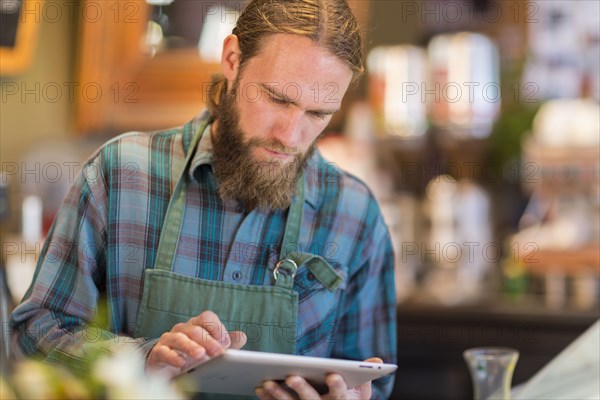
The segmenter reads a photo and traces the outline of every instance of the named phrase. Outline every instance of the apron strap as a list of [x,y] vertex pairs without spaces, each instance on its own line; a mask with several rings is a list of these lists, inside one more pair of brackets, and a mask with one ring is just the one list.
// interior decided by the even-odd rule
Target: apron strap
[[185,173],[188,169],[198,143],[204,132],[209,124],[209,118],[200,125],[200,126],[188,148],[185,161],[182,170],[172,175],[178,179],[178,180],[170,201],[163,223],[155,261],[155,269],[168,271],[172,271],[174,261],[183,221],[187,189]]
[[274,285],[284,288],[293,289],[293,280],[301,260],[299,260],[291,256],[294,254],[290,249],[297,249],[303,213],[304,199],[304,174],[302,174],[297,183],[297,195],[289,208],[284,235],[281,247],[280,260],[276,265],[273,273]]
[[281,249],[280,260],[276,265],[273,272],[274,284],[281,287],[293,289],[293,280],[299,266],[304,264],[329,291],[335,291],[344,280],[328,262],[320,256],[312,254],[295,251],[299,249],[299,239],[303,213],[304,199],[304,175],[302,175],[298,181],[296,198],[289,209],[285,231]]
[[303,173],[297,183],[297,195],[289,209],[281,250],[280,257],[282,260],[289,257],[287,256],[294,251],[291,249],[298,249],[300,230],[303,216],[304,196],[304,175]]

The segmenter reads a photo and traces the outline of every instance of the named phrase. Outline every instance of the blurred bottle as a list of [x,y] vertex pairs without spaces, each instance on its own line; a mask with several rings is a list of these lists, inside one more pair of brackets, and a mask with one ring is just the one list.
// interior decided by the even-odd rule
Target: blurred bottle
[[526,267],[521,260],[514,260],[514,254],[508,254],[504,259],[502,263],[502,291],[507,298],[514,301],[521,301],[528,292],[529,288],[530,276]]
[[458,139],[485,138],[491,133],[492,127],[500,112],[501,98],[499,71],[499,57],[497,47],[488,37],[477,33],[462,32],[454,34],[446,34],[435,36],[428,46],[429,63],[431,71],[431,79],[424,94],[428,100],[429,112],[432,122]]
[[369,74],[370,101],[375,111],[377,129],[381,134],[410,138],[420,138],[426,133],[427,127],[426,103],[423,98],[422,89],[426,83],[427,71],[427,63],[425,50],[415,46],[399,45],[376,47],[370,52],[367,59]]
[[451,305],[476,301],[489,294],[488,283],[492,268],[497,262],[502,249],[493,242],[490,215],[490,199],[486,192],[477,184],[463,179],[458,181],[448,175],[441,175],[428,182],[424,207],[429,220],[428,242],[422,250],[429,258],[430,269],[425,280],[425,290],[433,297],[445,304]]
[[33,245],[40,242],[42,239],[42,227],[43,205],[40,196],[30,195],[23,200],[22,209],[22,238],[27,245]]

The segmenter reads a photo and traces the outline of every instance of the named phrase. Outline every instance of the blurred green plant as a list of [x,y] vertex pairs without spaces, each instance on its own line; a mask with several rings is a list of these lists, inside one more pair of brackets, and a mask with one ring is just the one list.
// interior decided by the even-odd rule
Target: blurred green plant
[[489,139],[489,161],[495,165],[504,166],[512,162],[521,158],[522,142],[524,135],[531,131],[534,117],[539,109],[540,103],[529,104],[517,103],[510,103],[502,110],[501,114],[495,124]]
[[134,343],[115,339],[110,332],[110,312],[106,301],[100,299],[94,320],[85,329],[90,331],[89,337],[94,339],[82,344],[82,358],[76,358],[59,352],[55,357],[44,360],[37,358],[31,358],[17,362],[13,365],[10,373],[3,371],[6,375],[0,377],[0,400],[9,399],[170,399],[184,399],[182,392],[167,376],[159,373],[145,373],[145,356]]
[[166,376],[159,374],[147,374],[144,367],[144,358],[135,346],[128,344],[118,344],[112,343],[108,352],[105,344],[99,344],[94,352],[90,352],[90,374],[82,377],[77,376],[63,366],[48,363],[34,359],[29,359],[16,363],[14,370],[6,379],[2,379],[1,386],[0,399],[140,399],[144,398],[161,399],[185,399],[184,395]]

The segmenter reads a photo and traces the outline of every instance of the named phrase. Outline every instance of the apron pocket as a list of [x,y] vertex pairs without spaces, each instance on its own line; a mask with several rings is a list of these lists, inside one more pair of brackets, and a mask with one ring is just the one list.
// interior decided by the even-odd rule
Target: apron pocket
[[297,319],[298,293],[292,290],[273,286],[268,287],[247,285],[237,285],[216,281],[211,281],[185,276],[162,270],[147,270],[145,276],[144,293],[136,326],[136,335],[154,339],[167,331],[174,325],[209,310],[218,315],[228,330],[247,330],[248,342],[244,348],[250,350],[270,351],[284,353],[293,353],[295,349],[295,336]]

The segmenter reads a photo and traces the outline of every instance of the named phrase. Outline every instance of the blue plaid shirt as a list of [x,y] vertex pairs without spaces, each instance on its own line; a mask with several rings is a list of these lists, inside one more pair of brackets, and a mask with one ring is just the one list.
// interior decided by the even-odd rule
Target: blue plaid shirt
[[[142,293],[144,269],[153,268],[164,216],[177,178],[174,174],[183,163],[187,149],[202,120],[210,116],[205,112],[182,127],[149,133],[128,133],[108,142],[86,163],[60,209],[45,243],[33,282],[22,303],[14,311],[11,318],[15,351],[20,355],[41,355],[48,360],[72,363],[85,358],[86,345],[91,342],[121,340],[134,342],[147,352],[153,343],[143,338],[132,338]],[[295,278],[294,289],[299,292],[297,354],[313,356],[361,360],[376,356],[387,362],[396,363],[394,260],[389,234],[376,200],[363,182],[326,162],[316,150],[305,171],[305,203],[298,250],[323,256],[344,279],[338,290],[330,292],[305,268],[301,268]],[[212,148],[209,134],[203,134],[188,172],[189,183],[183,224],[174,264],[174,273],[237,284],[271,285],[271,272],[278,260],[288,210],[269,212],[244,209],[234,201],[221,201],[211,166]],[[393,379],[388,377],[374,382],[374,398],[389,396]],[[90,328],[99,308],[109,310],[106,329]]]

